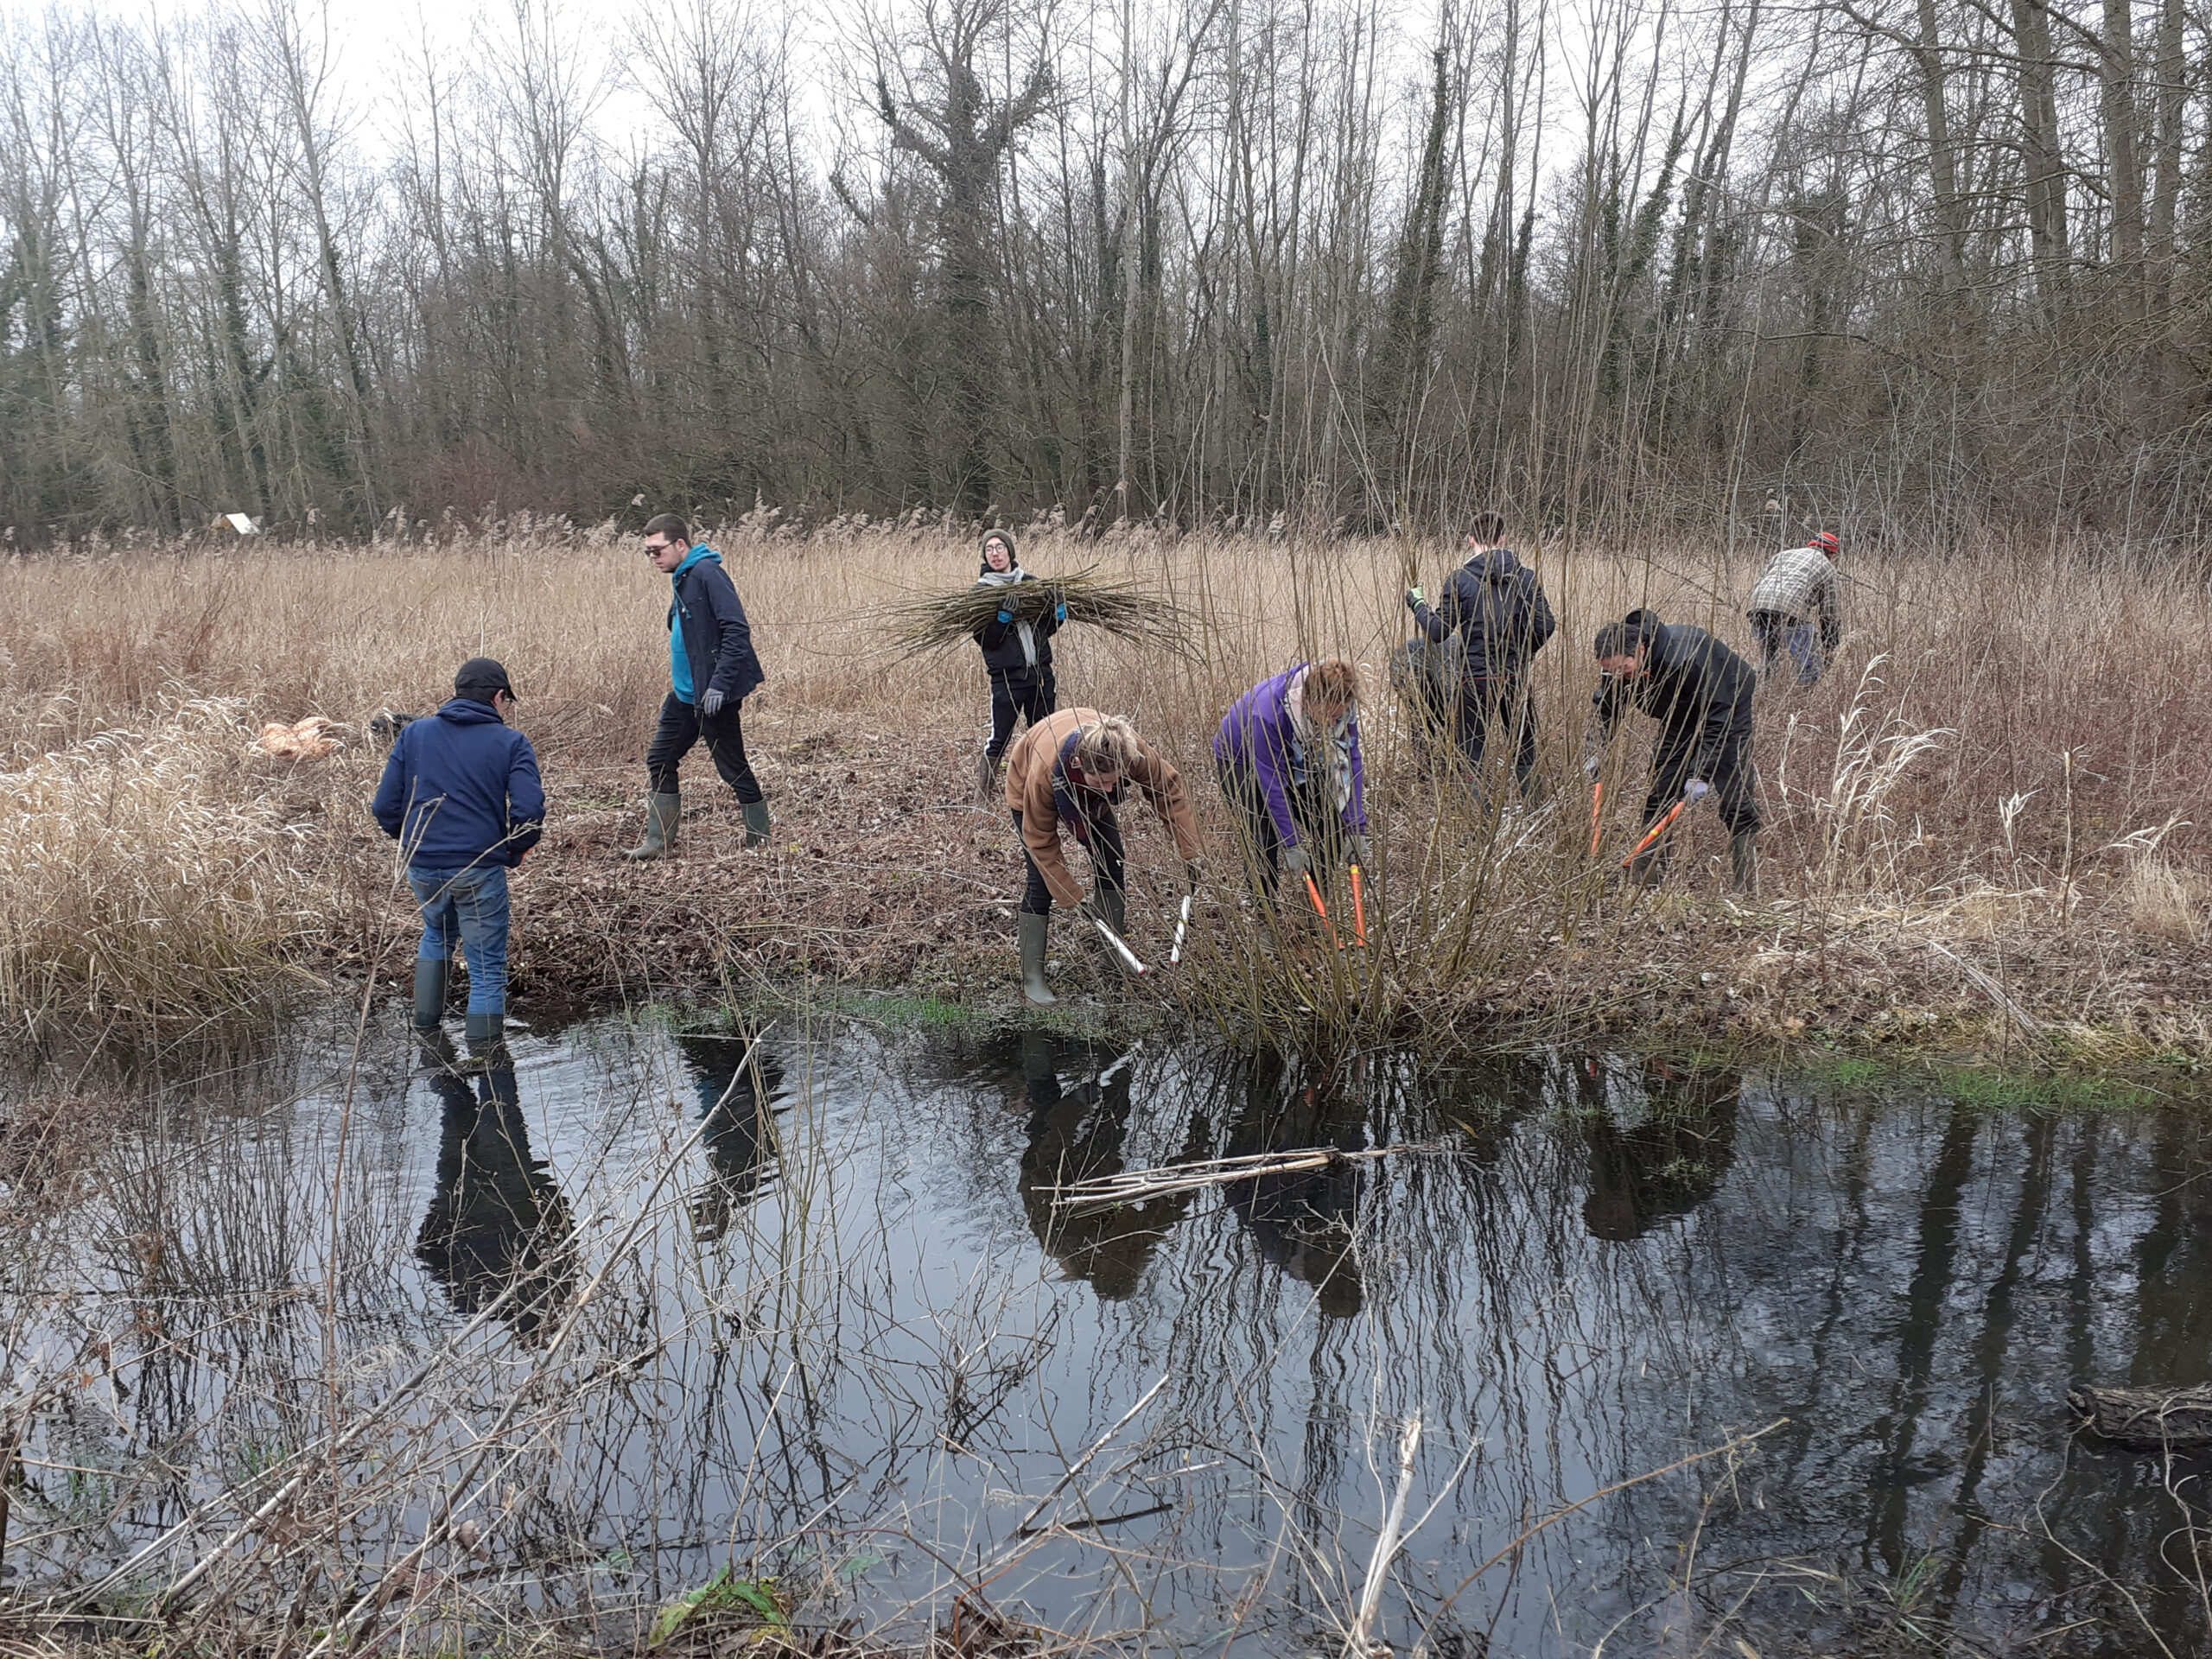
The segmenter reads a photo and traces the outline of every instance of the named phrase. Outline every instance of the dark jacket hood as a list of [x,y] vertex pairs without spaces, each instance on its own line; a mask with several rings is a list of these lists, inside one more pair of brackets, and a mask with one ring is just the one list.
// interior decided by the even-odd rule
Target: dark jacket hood
[[492,706],[476,699],[456,697],[444,703],[437,712],[437,718],[461,726],[489,723],[504,724],[504,720]]
[[1468,558],[1465,568],[1477,578],[1495,582],[1507,582],[1516,576],[1523,568],[1514,551],[1502,548],[1493,548]]

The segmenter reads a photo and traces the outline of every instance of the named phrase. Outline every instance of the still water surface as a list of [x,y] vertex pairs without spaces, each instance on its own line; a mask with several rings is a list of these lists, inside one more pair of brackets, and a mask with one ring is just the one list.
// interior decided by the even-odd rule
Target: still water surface
[[[325,1433],[358,1416],[484,1309],[490,1318],[345,1480],[344,1555],[359,1586],[404,1552],[456,1480],[482,1482],[477,1542],[408,1616],[482,1624],[520,1608],[612,1629],[734,1564],[811,1599],[802,1617],[897,1623],[942,1618],[964,1585],[1006,1616],[1166,1651],[1334,1650],[1389,1501],[1402,1421],[1422,1422],[1408,1519],[1381,1629],[1403,1651],[1534,1654],[1853,1648],[1910,1630],[2055,1653],[2212,1652],[2183,1505],[2212,1471],[2073,1439],[2063,1400],[2068,1383],[2212,1380],[2212,1147],[2194,1110],[2011,1114],[1894,1089],[1839,1091],[1764,1071],[1687,1071],[1617,1052],[1563,1051],[1468,1072],[1382,1052],[1328,1069],[1199,1046],[1122,1047],[1040,1033],[969,1040],[785,1022],[737,1075],[744,1044],[606,1020],[515,1041],[515,1071],[471,1083],[416,1074],[399,1035],[312,1045],[294,1075],[155,1093],[72,1204],[42,1211],[5,1295],[19,1380],[96,1335],[111,1344],[99,1378],[48,1400],[32,1426],[9,1558],[21,1586],[92,1582],[199,1510],[197,1529],[130,1575],[142,1591],[173,1579]],[[1049,1191],[1060,1179],[1281,1147],[1426,1148],[1066,1219]],[[282,1601],[314,1545],[242,1547],[224,1593]],[[1568,1504],[1764,1428],[1756,1442],[1618,1491],[1530,1533]],[[521,1397],[499,1456],[470,1470],[478,1436]],[[594,1280],[588,1316],[556,1345],[566,1310]],[[1068,1466],[1157,1389],[1071,1481]]]

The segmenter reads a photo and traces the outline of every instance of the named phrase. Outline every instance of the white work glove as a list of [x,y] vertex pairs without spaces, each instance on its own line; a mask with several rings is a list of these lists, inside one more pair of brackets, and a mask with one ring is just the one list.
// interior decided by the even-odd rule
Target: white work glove
[[1687,782],[1683,798],[1686,804],[1694,805],[1710,792],[1710,785],[1702,779],[1693,778]]
[[1307,870],[1309,860],[1306,849],[1301,846],[1291,846],[1282,850],[1281,863],[1286,873],[1294,877],[1302,877]]
[[1370,861],[1370,845],[1369,838],[1365,833],[1357,833],[1351,839],[1350,849],[1351,855],[1351,862],[1364,868]]
[[1582,768],[1585,777],[1594,783],[1599,778],[1602,771],[1604,757],[1600,753],[1593,753],[1586,757]]

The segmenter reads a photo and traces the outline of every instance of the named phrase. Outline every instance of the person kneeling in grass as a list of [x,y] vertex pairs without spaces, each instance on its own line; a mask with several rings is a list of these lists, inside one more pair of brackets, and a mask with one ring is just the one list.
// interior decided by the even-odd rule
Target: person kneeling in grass
[[[1026,851],[1027,880],[1018,922],[1023,991],[1031,1002],[1045,1006],[1057,1000],[1046,983],[1044,970],[1051,909],[1055,898],[1102,920],[1118,936],[1126,932],[1125,850],[1115,810],[1134,785],[1171,830],[1193,889],[1197,885],[1201,841],[1178,772],[1122,718],[1081,708],[1057,712],[1031,727],[1009,751],[1004,798]],[[1088,904],[1060,849],[1063,829],[1090,852],[1094,873],[1094,894]]]
[[[1643,821],[1647,831],[1680,801],[1687,806],[1713,794],[1720,817],[1732,833],[1732,890],[1756,893],[1755,836],[1762,823],[1754,796],[1756,779],[1752,760],[1752,699],[1757,678],[1750,664],[1706,631],[1690,625],[1664,625],[1651,609],[1637,609],[1599,629],[1593,647],[1603,677],[1594,698],[1598,740],[1586,762],[1586,773],[1595,781],[1602,767],[1603,753],[1624,709],[1631,704],[1660,721]],[[1649,887],[1664,877],[1670,843],[1665,836],[1635,857],[1629,869],[1631,881]]]
[[546,808],[534,749],[527,738],[505,724],[516,700],[505,669],[495,659],[477,657],[462,664],[454,677],[454,696],[431,717],[412,721],[401,731],[386,763],[372,808],[381,828],[403,844],[410,888],[421,908],[424,925],[415,975],[413,1027],[429,1058],[449,1061],[452,1052],[440,1025],[455,944],[467,956],[470,981],[466,1034],[472,1058],[483,1065],[501,1063],[510,915],[507,874],[538,842]]
[[1357,707],[1358,676],[1356,665],[1342,658],[1298,665],[1243,694],[1224,718],[1215,745],[1217,772],[1224,796],[1241,816],[1245,855],[1263,897],[1272,899],[1281,871],[1300,881],[1311,869],[1323,874],[1349,850],[1351,863],[1365,866],[1369,855]]
[[668,616],[671,689],[664,701],[646,759],[650,788],[648,826],[643,843],[623,853],[635,861],[673,856],[681,815],[679,763],[702,736],[718,772],[741,805],[748,849],[768,841],[771,815],[746,754],[741,721],[741,702],[765,681],[741,603],[717,553],[703,544],[690,544],[689,523],[678,514],[663,513],[646,524],[644,550],[657,569],[671,579],[672,597]]

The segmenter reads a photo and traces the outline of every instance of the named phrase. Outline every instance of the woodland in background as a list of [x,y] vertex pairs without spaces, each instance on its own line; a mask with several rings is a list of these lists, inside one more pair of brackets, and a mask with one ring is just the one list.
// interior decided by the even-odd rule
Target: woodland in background
[[1945,540],[1968,529],[2082,525],[2150,551],[2202,536],[2212,462],[2212,15],[2202,0],[1834,0],[1794,8],[1767,0],[1486,0],[1414,16],[1353,0],[1150,0],[1142,10],[936,0],[804,16],[735,0],[652,0],[617,26],[512,0],[478,16],[469,48],[363,65],[298,0],[216,0],[159,22],[61,4],[10,28],[0,63],[0,524],[17,547],[125,529],[186,531],[234,510],[290,532],[359,537],[531,510],[601,520],[643,499],[720,519],[775,503],[795,514],[934,512],[1359,531],[1436,528],[1482,501],[1554,527],[1730,526]]

